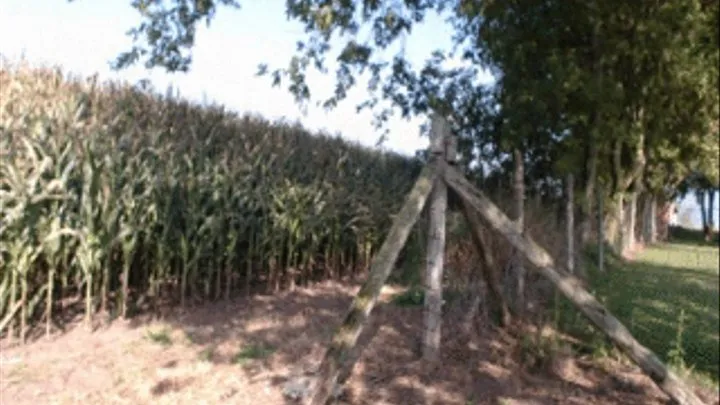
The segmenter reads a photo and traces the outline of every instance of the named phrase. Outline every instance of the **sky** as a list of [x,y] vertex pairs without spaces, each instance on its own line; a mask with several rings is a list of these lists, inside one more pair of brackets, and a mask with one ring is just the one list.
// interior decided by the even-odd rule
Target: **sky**
[[[109,62],[122,52],[130,49],[132,42],[125,32],[139,23],[139,16],[127,0],[75,0],[71,3],[65,0],[0,0],[0,54],[12,61],[22,58],[34,64],[59,65],[67,72],[88,76],[97,73],[101,79],[126,80],[134,84],[141,79],[149,79],[157,90],[164,91],[170,84],[184,97],[199,101],[206,100],[218,102],[240,113],[256,113],[268,119],[298,120],[308,129],[326,131],[369,146],[375,145],[380,135],[373,127],[371,112],[358,113],[354,107],[369,95],[362,87],[356,89],[335,109],[329,112],[311,106],[305,116],[285,89],[272,87],[269,77],[256,77],[258,63],[266,63],[273,67],[284,67],[295,50],[295,44],[303,35],[302,25],[285,18],[284,0],[241,1],[242,9],[221,8],[208,29],[204,25],[199,29],[193,51],[193,64],[189,73],[168,74],[159,69],[150,71],[138,66],[117,73],[110,69]],[[431,16],[404,41],[405,55],[412,64],[420,65],[436,48],[449,48],[451,29],[440,17]],[[388,125],[389,135],[383,147],[406,155],[427,147],[427,139],[420,136],[419,128],[426,118],[420,117],[409,120],[391,119]],[[308,76],[308,83],[312,91],[320,96],[330,94],[334,83],[333,78],[316,74]],[[695,226],[700,223],[698,207],[693,196],[681,202],[680,211],[689,210]],[[479,80],[488,82],[493,79],[488,75]]]
[[[132,42],[124,33],[141,21],[128,0],[76,0],[71,3],[63,0],[3,0],[0,4],[0,52],[13,60],[23,56],[29,61],[57,64],[70,71],[86,75],[98,72],[101,78],[121,78],[133,82],[146,77],[163,92],[170,83],[179,89],[182,96],[200,101],[203,97],[222,103],[237,111],[258,113],[270,119],[283,117],[292,121],[299,119],[308,129],[325,129],[332,133],[340,132],[344,137],[373,146],[381,135],[371,125],[371,112],[357,113],[354,107],[368,95],[363,89],[351,92],[348,99],[334,111],[327,113],[320,108],[311,108],[304,117],[288,91],[272,87],[269,77],[255,77],[259,63],[267,63],[272,67],[285,67],[303,33],[301,24],[285,19],[285,0],[242,1],[242,9],[221,8],[208,29],[203,24],[198,33],[193,51],[193,64],[189,73],[167,74],[160,69],[149,71],[139,67],[120,72],[112,72],[107,63],[120,53],[130,49]],[[411,62],[422,63],[432,50],[450,44],[450,31],[440,18],[432,18],[416,30],[406,44],[406,54]],[[395,119],[389,125],[391,135],[385,147],[399,152],[411,154],[427,146],[427,139],[419,137],[419,126],[425,119],[419,118],[410,121]],[[309,77],[308,81],[313,93],[330,95],[334,80],[317,74]]]

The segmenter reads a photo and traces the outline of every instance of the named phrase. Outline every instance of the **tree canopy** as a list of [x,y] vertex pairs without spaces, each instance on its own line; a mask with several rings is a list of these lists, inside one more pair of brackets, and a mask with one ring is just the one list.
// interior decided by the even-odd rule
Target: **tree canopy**
[[[460,139],[465,165],[495,159],[502,165],[510,148],[522,148],[527,167],[526,172],[532,181],[578,170],[585,175],[579,185],[589,184],[593,171],[598,173],[597,181],[608,186],[612,193],[625,193],[633,184],[658,193],[669,185],[675,187],[692,172],[704,172],[714,185],[718,183],[718,4],[708,0],[680,0],[671,2],[631,1],[494,0],[478,2],[462,0],[286,0],[286,18],[301,23],[305,30],[286,66],[259,65],[259,74],[269,76],[274,85],[285,87],[301,105],[314,99],[306,79],[311,69],[335,76],[335,92],[329,99],[313,100],[330,109],[345,99],[349,90],[367,80],[368,99],[357,107],[373,109],[380,125],[395,111],[406,117],[435,110],[450,116]],[[130,5],[140,13],[140,24],[128,32],[134,39],[134,47],[118,56],[113,65],[120,69],[142,62],[147,68],[162,68],[172,72],[189,70],[197,25],[211,20],[222,7],[241,8],[235,0],[133,0]],[[414,67],[397,48],[398,43],[431,13],[445,17],[452,30],[452,49],[437,49],[423,66]],[[496,79],[492,85],[478,83],[479,71],[488,69]],[[465,64],[449,68],[445,62],[452,57],[460,57]]]

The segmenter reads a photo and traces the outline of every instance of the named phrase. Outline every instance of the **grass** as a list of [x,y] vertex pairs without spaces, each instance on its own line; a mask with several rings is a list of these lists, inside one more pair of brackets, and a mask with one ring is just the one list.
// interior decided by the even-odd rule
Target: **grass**
[[[629,328],[638,341],[653,351],[666,363],[697,381],[717,387],[720,359],[718,348],[720,343],[719,292],[719,251],[717,246],[698,242],[697,236],[685,230],[682,234],[675,234],[673,242],[649,247],[632,262],[623,264],[610,257],[606,275],[591,269],[589,276],[592,289],[614,315]],[[562,329],[577,329],[580,325],[579,316],[565,301],[562,305]]]
[[255,360],[260,360],[264,359],[268,357],[274,353],[276,349],[272,347],[266,345],[260,344],[252,344],[242,348],[233,358],[233,363],[243,365],[250,361]]
[[[403,292],[395,294],[391,299],[391,303],[399,307],[415,307],[424,305],[425,294],[424,287],[417,285],[413,285]],[[450,304],[463,298],[463,292],[449,289],[443,289],[443,299],[445,304]]]
[[680,244],[698,246],[713,246],[717,247],[720,241],[718,232],[713,232],[712,236],[709,241],[705,239],[705,235],[702,231],[690,229],[686,229],[681,227],[671,227],[671,236],[673,243]]
[[424,290],[420,287],[412,287],[401,293],[396,294],[392,297],[391,302],[395,305],[401,307],[407,307],[422,306],[424,302]]
[[206,362],[210,362],[212,359],[215,351],[215,347],[213,345],[202,350],[198,355],[198,357],[201,361]]
[[172,339],[170,335],[170,330],[166,328],[156,331],[148,331],[146,335],[147,339],[155,343],[159,344],[163,346],[168,346],[172,345]]

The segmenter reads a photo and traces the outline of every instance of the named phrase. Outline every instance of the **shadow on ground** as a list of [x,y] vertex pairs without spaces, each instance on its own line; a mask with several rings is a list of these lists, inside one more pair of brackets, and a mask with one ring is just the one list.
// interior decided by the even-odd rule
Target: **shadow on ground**
[[709,241],[708,239],[702,230],[682,228],[683,227],[670,227],[669,233],[670,241],[674,244],[697,246],[701,246],[718,247],[720,243],[720,233],[714,231],[709,234]]
[[[118,322],[94,333],[73,331],[54,339],[3,351],[1,359],[19,359],[20,366],[0,367],[0,391],[3,402],[21,405],[42,403],[147,404],[294,404],[282,394],[288,381],[315,369],[331,336],[358,288],[325,282],[312,288],[270,296],[260,296],[208,304],[184,311],[174,311],[161,321],[149,322],[138,317],[124,326]],[[423,320],[422,307],[398,307],[385,296],[372,314],[372,323],[361,339],[370,343],[360,355],[346,386],[341,403],[350,404],[468,405],[477,404],[666,404],[664,397],[654,385],[634,367],[620,362],[605,364],[574,358],[569,355],[558,356],[540,369],[529,370],[522,361],[523,341],[477,323],[469,335],[461,329],[467,306],[462,300],[448,306],[444,319],[442,362],[438,367],[430,367],[417,359]]]
[[[667,362],[670,351],[674,348],[680,332],[680,342],[685,353],[684,359],[687,365],[712,376],[717,382],[720,360],[718,335],[720,328],[718,285],[717,277],[697,270],[686,268],[669,268],[643,263],[638,263],[632,268],[610,275],[608,279],[596,284],[600,293],[606,299],[610,310],[631,328],[631,332]],[[625,285],[624,289],[611,288],[618,283]],[[629,290],[633,296],[627,296]]]
[[[591,288],[606,304],[609,310],[627,326],[638,340],[656,353],[663,361],[672,363],[681,358],[685,365],[702,374],[717,384],[719,375],[720,353],[718,349],[720,342],[720,288],[718,274],[720,255],[717,248],[696,244],[684,234],[686,244],[664,244],[650,247],[632,262],[622,262],[615,257],[609,255],[606,273],[600,274],[595,268],[591,273]],[[565,303],[566,314],[574,311]]]
[[[518,341],[490,328],[477,328],[471,336],[458,329],[464,312],[460,306],[449,309],[444,321],[443,359],[439,366],[431,367],[418,360],[423,316],[421,307],[398,307],[386,301],[376,306],[370,327],[361,337],[361,341],[368,342],[366,349],[361,353],[342,397],[343,403],[360,404],[558,404],[593,404],[662,403],[662,394],[632,368],[619,369],[612,375],[588,363],[581,367],[572,362],[570,369],[553,373],[534,373],[526,371],[517,361]],[[261,296],[229,303],[210,304],[184,314],[169,317],[165,322],[185,334],[199,357],[215,365],[233,365],[241,370],[249,381],[265,380],[272,390],[280,393],[294,377],[312,372],[318,364],[324,349],[350,303],[355,290],[331,283],[318,287],[275,296]],[[297,403],[284,398],[283,403]]]

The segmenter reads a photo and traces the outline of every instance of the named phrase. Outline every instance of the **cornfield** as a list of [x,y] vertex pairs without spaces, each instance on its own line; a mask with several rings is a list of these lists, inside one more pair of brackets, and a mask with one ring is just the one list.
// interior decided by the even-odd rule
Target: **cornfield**
[[421,161],[394,154],[377,152],[328,135],[310,133],[296,125],[269,122],[259,118],[234,114],[217,105],[196,105],[182,99],[127,85],[65,75],[61,70],[6,64],[0,70],[0,331],[25,342],[29,328],[43,325],[49,334],[55,317],[71,303],[81,303],[85,321],[90,326],[97,313],[112,317],[128,317],[145,307],[152,308],[167,302],[186,307],[200,300],[226,299],[260,290],[273,292],[323,279],[353,277],[367,271],[371,258],[422,167]]

